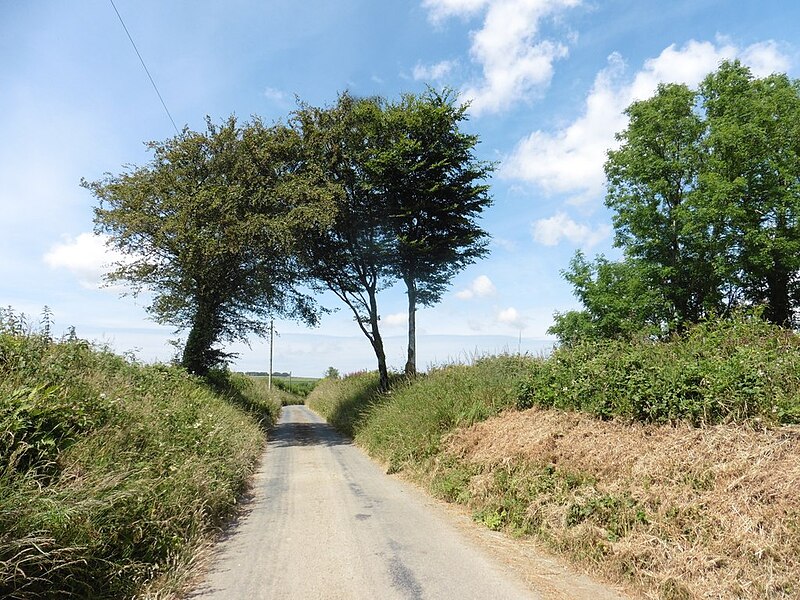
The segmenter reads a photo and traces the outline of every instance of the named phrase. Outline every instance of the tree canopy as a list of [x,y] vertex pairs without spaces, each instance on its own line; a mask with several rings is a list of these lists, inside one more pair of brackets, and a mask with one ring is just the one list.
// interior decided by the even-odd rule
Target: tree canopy
[[295,250],[306,274],[317,287],[330,290],[350,309],[359,328],[369,340],[376,355],[382,388],[387,389],[389,384],[385,353],[379,325],[378,292],[390,285],[389,262],[389,245],[383,225],[386,215],[381,196],[372,184],[366,168],[378,145],[381,122],[381,107],[377,98],[358,99],[342,93],[333,107],[323,108],[301,105],[293,115],[292,124],[301,141],[303,170],[309,178],[308,185],[296,190],[297,196],[303,196],[321,185],[330,191],[333,208],[333,216],[327,227],[295,235]]
[[406,286],[409,310],[409,347],[406,373],[416,373],[415,319],[417,306],[437,303],[455,274],[486,253],[488,236],[478,224],[479,215],[492,201],[485,181],[494,166],[473,156],[479,137],[460,131],[468,107],[458,104],[454,93],[429,91],[422,95],[405,94],[398,102],[340,94],[334,106],[319,108],[301,102],[286,123],[268,126],[256,118],[240,126],[234,116],[218,126],[208,120],[206,133],[186,131],[171,139],[147,144],[154,156],[150,164],[83,184],[100,200],[95,212],[96,232],[109,234],[111,244],[127,256],[107,278],[128,283],[135,294],[145,290],[154,295],[149,311],[158,322],[189,330],[181,362],[189,370],[202,375],[227,355],[216,345],[224,341],[245,340],[250,333],[264,334],[270,317],[284,316],[315,324],[320,310],[311,293],[328,289],[345,303],[375,352],[383,388],[388,388],[388,372],[379,323],[378,293],[401,280]]
[[299,273],[294,257],[287,251],[286,234],[295,209],[284,201],[287,183],[291,178],[296,147],[292,132],[282,127],[266,127],[256,121],[240,127],[233,116],[218,126],[208,120],[206,133],[187,131],[171,139],[147,144],[154,159],[145,167],[131,167],[120,175],[107,174],[102,180],[81,183],[100,200],[95,210],[95,231],[109,234],[110,243],[127,257],[108,276],[109,282],[125,282],[136,294],[144,290],[154,297],[148,309],[157,322],[189,330],[181,362],[191,372],[203,374],[227,355],[215,345],[222,341],[245,340],[248,333],[263,333],[271,315],[281,315],[312,323],[318,319],[314,299],[298,290]]
[[337,212],[328,230],[315,232],[298,245],[309,275],[344,301],[376,353],[382,386],[388,386],[388,374],[379,323],[378,292],[400,280],[405,284],[408,301],[409,337],[406,374],[416,374],[415,322],[417,306],[436,304],[456,273],[486,253],[487,235],[476,221],[491,201],[485,180],[493,165],[476,159],[473,152],[479,138],[459,130],[460,123],[466,119],[466,105],[457,105],[454,93],[429,91],[422,95],[405,94],[398,102],[391,103],[382,98],[357,98],[343,93],[332,108],[316,108],[301,104],[292,121],[303,142],[305,165],[323,176],[334,193]]
[[384,110],[384,137],[369,168],[385,203],[387,219],[384,225],[389,231],[391,247],[389,269],[405,285],[408,301],[408,352],[405,370],[407,375],[416,374],[416,305],[431,306],[439,301],[455,274],[487,253],[488,235],[476,221],[492,201],[486,181],[494,166],[476,159],[474,152],[479,137],[460,131],[459,124],[466,120],[467,105],[457,105],[455,94],[446,90],[442,94],[430,89],[425,95],[406,94],[399,102],[387,105]]
[[[624,250],[624,261],[618,266],[599,260],[593,267],[577,256],[566,276],[586,308],[579,317],[575,314],[557,315],[553,330],[563,340],[576,335],[617,335],[626,327],[605,325],[623,314],[635,314],[642,325],[659,323],[669,331],[739,307],[764,306],[764,316],[777,325],[792,326],[800,300],[800,84],[781,73],[758,79],[738,61],[724,62],[694,90],[678,84],[661,85],[652,98],[634,103],[628,108],[629,126],[617,135],[621,147],[608,153],[606,205],[614,211],[615,244]],[[612,309],[602,319],[595,300],[605,297],[623,281],[626,287],[644,285],[639,294],[631,295],[622,311]],[[642,298],[656,301],[642,314]],[[623,276],[617,283],[607,277],[611,272]]]

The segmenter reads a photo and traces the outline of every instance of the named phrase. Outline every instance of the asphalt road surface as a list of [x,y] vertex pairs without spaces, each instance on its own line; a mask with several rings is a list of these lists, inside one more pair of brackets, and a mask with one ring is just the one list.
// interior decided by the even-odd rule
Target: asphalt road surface
[[596,600],[603,597],[592,584],[577,596],[575,587],[567,594],[548,592],[549,585],[539,590],[517,570],[497,558],[437,503],[409,484],[387,475],[360,451],[305,406],[287,406],[271,437],[245,514],[216,549],[205,580],[189,597],[195,599],[371,599],[538,599],[584,597]]

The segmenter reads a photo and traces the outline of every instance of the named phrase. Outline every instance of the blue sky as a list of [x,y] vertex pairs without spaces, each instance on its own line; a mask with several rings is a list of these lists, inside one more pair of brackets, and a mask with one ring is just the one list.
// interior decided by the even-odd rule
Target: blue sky
[[[456,88],[471,104],[469,130],[480,135],[479,157],[500,163],[491,183],[495,205],[484,214],[483,225],[493,238],[491,256],[460,273],[439,305],[419,311],[419,367],[501,351],[538,352],[553,342],[546,334],[554,312],[576,308],[576,302],[559,273],[577,249],[614,256],[610,215],[604,207],[602,161],[626,122],[622,111],[632,101],[650,96],[659,82],[676,81],[693,85],[725,58],[741,58],[758,76],[780,71],[798,77],[800,6],[793,0],[409,0],[405,1],[355,0],[115,1],[177,125],[202,130],[206,115],[218,121],[234,113],[244,120],[255,114],[268,121],[284,118],[299,99],[316,105],[330,104],[341,91],[392,98],[430,86]],[[10,306],[37,321],[45,304],[52,309],[57,333],[74,325],[79,335],[148,361],[169,359],[174,351],[167,341],[180,335],[147,319],[147,298],[120,297],[120,290],[99,287],[104,264],[112,259],[92,232],[93,197],[78,185],[82,176],[91,180],[150,160],[142,142],[168,138],[175,132],[108,0],[73,2],[0,0],[0,306]],[[329,365],[346,372],[375,366],[371,348],[346,311],[326,316],[318,329],[278,321],[273,368],[299,375],[319,376]],[[389,364],[400,369],[404,360],[405,298],[399,285],[379,297]],[[268,342],[257,338],[228,348],[239,353],[236,370],[267,370]]]

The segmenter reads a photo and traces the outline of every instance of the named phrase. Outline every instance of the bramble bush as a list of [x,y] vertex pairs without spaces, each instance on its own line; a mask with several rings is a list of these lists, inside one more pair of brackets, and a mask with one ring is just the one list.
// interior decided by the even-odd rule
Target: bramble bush
[[755,419],[781,424],[800,422],[800,337],[793,332],[767,323],[755,317],[738,316],[731,319],[703,322],[666,341],[655,341],[645,338],[628,341],[593,341],[557,349],[548,359],[539,361],[520,384],[517,408],[536,406],[586,411],[603,418],[617,417],[639,421],[660,423],[686,421],[696,425]]

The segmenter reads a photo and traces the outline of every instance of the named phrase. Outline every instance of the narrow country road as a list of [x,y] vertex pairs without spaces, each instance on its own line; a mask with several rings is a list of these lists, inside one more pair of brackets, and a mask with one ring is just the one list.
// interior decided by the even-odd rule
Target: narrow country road
[[475,538],[467,534],[437,502],[427,498],[413,486],[386,475],[359,450],[304,406],[287,406],[272,435],[255,482],[254,496],[246,514],[217,549],[205,580],[189,597],[197,600],[280,599],[521,599],[582,597],[594,599],[618,597],[613,593],[603,596],[592,584],[575,597],[577,586],[562,594],[549,590],[539,591],[511,568],[482,548]]

